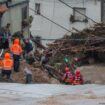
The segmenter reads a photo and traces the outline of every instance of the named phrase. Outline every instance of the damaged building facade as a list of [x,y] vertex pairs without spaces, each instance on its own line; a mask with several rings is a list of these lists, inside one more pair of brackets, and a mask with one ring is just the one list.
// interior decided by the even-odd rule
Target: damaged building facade
[[100,22],[101,20],[101,0],[61,0],[66,3],[72,7],[73,7],[73,9],[60,2],[59,0],[31,0],[30,3],[30,7],[34,9],[35,11],[35,12],[30,10],[30,14],[33,15],[34,19],[32,26],[31,31],[34,35],[38,35],[48,39],[49,38],[59,38],[63,36],[63,35],[67,33],[67,30],[64,29],[47,20],[41,16],[39,15],[41,14],[45,16],[60,25],[61,25],[67,29],[70,30],[75,31],[72,28],[74,27],[79,30],[81,30],[88,27],[92,26],[95,23],[86,17],[76,12],[77,11],[82,12],[80,13],[84,14],[92,19],[97,22]]
[[[0,0],[0,28],[5,27],[9,22],[11,25],[10,29],[11,27],[11,32],[12,34],[18,31],[21,31],[23,27],[22,26],[22,22],[26,19],[28,19],[29,15],[29,0]],[[26,31],[28,32],[29,31],[28,27]]]

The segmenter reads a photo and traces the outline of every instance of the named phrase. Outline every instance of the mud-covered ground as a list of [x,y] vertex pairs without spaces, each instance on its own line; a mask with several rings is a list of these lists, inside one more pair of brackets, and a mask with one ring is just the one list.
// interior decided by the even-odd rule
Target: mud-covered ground
[[13,80],[17,83],[25,83],[26,81],[26,75],[25,68],[27,68],[31,71],[32,75],[32,79],[33,81],[31,82],[36,83],[45,83],[53,84],[57,84],[61,83],[57,80],[53,78],[49,75],[47,71],[46,71],[38,64],[36,64],[40,66],[36,67],[35,65],[35,67],[32,65],[28,65],[27,63],[23,62],[21,62],[20,71],[19,73],[13,72],[12,76]]
[[92,83],[99,84],[105,84],[105,64],[93,64],[95,65],[90,65],[81,67],[80,70],[82,71],[82,75],[83,75],[85,81],[88,81]]
[[[26,66],[32,73],[33,84],[34,83],[44,83],[55,84],[59,84],[61,83],[57,80],[53,78],[49,75],[47,71],[46,71],[42,68],[40,66],[38,67],[34,67],[27,64],[23,62],[22,61],[20,68],[20,72],[18,73],[13,72],[12,77],[16,83],[25,83],[26,78],[26,74],[24,70]],[[94,84],[105,84],[105,64],[96,64],[92,65],[89,65],[80,67],[79,69],[80,69],[83,76],[85,82],[89,84],[91,83]]]

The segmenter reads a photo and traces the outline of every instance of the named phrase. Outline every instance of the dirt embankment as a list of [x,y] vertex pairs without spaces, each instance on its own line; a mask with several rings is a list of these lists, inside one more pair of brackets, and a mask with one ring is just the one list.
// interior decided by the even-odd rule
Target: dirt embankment
[[85,81],[91,81],[91,83],[100,84],[105,84],[105,64],[94,64],[96,65],[84,66],[80,68]]

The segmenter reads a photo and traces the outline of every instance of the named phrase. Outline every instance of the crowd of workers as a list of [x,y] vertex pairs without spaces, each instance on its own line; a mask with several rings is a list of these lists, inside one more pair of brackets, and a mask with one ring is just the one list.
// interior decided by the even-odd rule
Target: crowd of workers
[[[12,45],[10,46],[9,51],[5,53],[3,59],[1,61],[2,72],[1,73],[2,78],[6,78],[5,77],[8,79],[12,79],[10,78],[12,73],[12,68],[14,71],[15,72],[19,72],[20,60],[21,55],[23,52],[23,51],[19,38],[15,38]],[[83,84],[84,80],[83,82],[83,78],[81,74],[80,70],[75,70],[75,72],[73,75],[72,70],[71,72],[68,66],[66,66],[64,72],[64,76],[63,74],[62,80],[65,84],[78,85]],[[28,45],[29,40],[25,40],[26,48],[25,47],[26,56],[32,49],[29,44]],[[48,59],[44,59],[46,58],[50,58],[45,56],[45,58],[42,57],[42,65],[46,64],[47,61],[48,63]],[[67,63],[67,60],[66,61]]]
[[10,78],[12,71],[13,68],[15,72],[19,72],[20,58],[21,55],[23,51],[21,45],[20,46],[20,41],[17,37],[16,39],[14,39],[13,43],[10,47],[10,49],[7,53],[6,51],[3,58],[1,61],[2,72],[1,73],[2,78],[6,78],[5,77],[8,79],[12,79]]
[[25,41],[25,46],[23,50],[22,46],[20,42],[20,39],[19,38],[15,38],[13,41],[13,42],[10,47],[7,51],[5,51],[3,58],[4,59],[1,59],[0,65],[2,70],[1,74],[2,78],[6,78],[5,77],[8,79],[11,79],[10,76],[11,78],[12,70],[14,70],[14,72],[19,72],[19,68],[20,64],[21,55],[25,55],[22,57],[24,58],[24,56],[29,56],[28,55],[31,50],[32,52],[33,47],[32,49],[32,45],[27,38]]

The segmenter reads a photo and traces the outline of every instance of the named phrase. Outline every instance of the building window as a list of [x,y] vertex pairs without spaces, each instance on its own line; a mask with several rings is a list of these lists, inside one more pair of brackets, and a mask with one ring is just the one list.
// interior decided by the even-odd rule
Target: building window
[[25,19],[27,19],[28,12],[26,11],[28,11],[27,7],[28,6],[22,8],[22,21]]
[[40,3],[35,3],[35,13],[36,15],[40,15]]
[[[87,18],[84,16],[85,14],[86,16],[86,8],[74,8],[73,11],[73,15],[71,15],[70,20],[72,22],[88,22]],[[82,14],[80,14],[81,12]],[[82,15],[83,13],[84,15]],[[79,14],[79,12],[80,12],[80,13]]]

